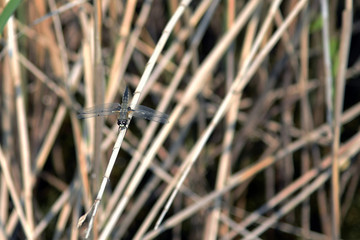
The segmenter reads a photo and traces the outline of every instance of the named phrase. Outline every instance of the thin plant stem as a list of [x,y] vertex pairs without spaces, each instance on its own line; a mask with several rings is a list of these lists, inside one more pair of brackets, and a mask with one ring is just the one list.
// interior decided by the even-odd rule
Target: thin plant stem
[[321,0],[320,3],[323,22],[323,26],[322,30],[323,40],[324,66],[325,77],[326,89],[326,104],[327,108],[326,117],[329,126],[332,126],[333,112],[333,103],[332,99],[333,90],[332,92],[333,86],[333,79],[331,71],[332,67],[332,65],[330,57],[330,46],[329,23],[329,16],[328,4],[326,0]]
[[1,167],[5,181],[6,184],[11,197],[15,206],[15,210],[20,220],[20,222],[28,239],[32,239],[33,237],[33,232],[30,228],[29,223],[28,223],[22,207],[20,199],[17,194],[15,188],[14,182],[12,179],[7,161],[5,157],[2,149],[0,145],[0,161]]
[[26,116],[25,111],[25,106],[24,93],[21,86],[21,79],[20,66],[18,60],[18,54],[19,56],[17,41],[15,37],[15,32],[14,17],[11,17],[8,22],[8,35],[9,51],[12,53],[8,55],[11,56],[10,60],[11,72],[13,80],[14,88],[16,93],[15,98],[17,114],[17,125],[20,142],[20,152],[22,169],[23,185],[25,209],[26,217],[28,226],[27,227],[28,234],[31,234],[26,236],[32,240],[33,231],[35,223],[34,222],[32,187],[31,181],[32,177],[30,157],[30,151],[29,136],[28,132]]
[[[134,14],[136,8],[137,0],[131,0],[126,2],[125,12],[122,23],[119,29],[119,33],[118,34],[120,38],[116,46],[114,58],[113,63],[111,68],[109,85],[107,89],[106,96],[106,102],[112,102],[115,96],[119,89],[120,81],[128,63],[127,62],[132,54],[129,54],[127,59],[124,59],[124,53],[126,44],[129,37],[131,25]],[[140,14],[141,24],[138,25],[137,31],[133,32],[128,43],[128,45],[134,46],[138,38],[139,33],[145,22],[150,11],[151,1],[144,4],[143,3],[144,15]]]
[[340,231],[341,221],[341,205],[340,200],[339,177],[340,173],[339,166],[338,154],[340,142],[341,120],[342,110],[343,106],[345,85],[345,75],[347,67],[349,55],[350,43],[351,38],[352,18],[352,1],[346,1],[346,10],[343,11],[342,20],[343,24],[341,38],[341,43],[339,52],[339,56],[340,62],[338,74],[336,81],[335,111],[334,122],[334,131],[332,150],[333,157],[332,168],[332,173],[331,177],[332,189],[331,196],[332,194],[332,239],[339,239],[341,235],[341,229]]
[[[215,189],[221,189],[225,184],[230,172],[231,166],[231,148],[234,136],[236,124],[238,107],[239,107],[239,101],[235,100],[231,107],[231,108],[226,117],[226,126],[225,124],[226,131],[224,136],[223,147],[223,153],[220,159],[216,182]],[[221,201],[219,198],[215,203],[214,209],[209,215],[206,223],[206,227],[204,233],[205,239],[217,239],[219,229],[220,219],[220,215],[221,211],[227,211],[221,208]],[[229,90],[235,73],[235,46],[232,46],[226,56],[227,77],[226,75],[227,90]],[[226,25],[227,30],[230,29],[235,17],[236,2],[231,0],[227,1],[228,15],[226,21],[227,27]],[[254,25],[250,23],[247,32],[251,36],[251,26]],[[258,14],[255,14],[252,21],[256,21]],[[243,48],[243,53],[247,51],[247,48]],[[243,45],[249,44],[249,41],[248,41]],[[249,40],[252,38],[250,37],[245,38]],[[238,65],[241,66],[242,62]]]

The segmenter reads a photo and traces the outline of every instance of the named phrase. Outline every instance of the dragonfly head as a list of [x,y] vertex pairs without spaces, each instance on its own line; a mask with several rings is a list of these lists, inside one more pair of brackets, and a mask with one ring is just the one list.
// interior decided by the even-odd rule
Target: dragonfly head
[[120,126],[118,127],[122,129],[125,128],[127,125],[128,120],[127,119],[125,120],[118,119],[117,122],[117,124]]

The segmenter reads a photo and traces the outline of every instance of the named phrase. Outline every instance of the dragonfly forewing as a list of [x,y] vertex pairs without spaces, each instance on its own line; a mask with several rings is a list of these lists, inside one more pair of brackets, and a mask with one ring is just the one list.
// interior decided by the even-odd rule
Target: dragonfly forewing
[[136,108],[134,109],[132,109],[134,118],[135,117],[142,118],[152,121],[155,121],[161,123],[168,123],[168,115],[164,113],[156,111],[148,107],[142,105],[138,105],[134,107]]
[[84,110],[79,111],[78,115],[77,115],[79,119],[89,118],[99,116],[105,116],[115,114],[120,112],[121,106],[119,103],[106,103],[108,104],[103,104],[88,108],[82,109]]

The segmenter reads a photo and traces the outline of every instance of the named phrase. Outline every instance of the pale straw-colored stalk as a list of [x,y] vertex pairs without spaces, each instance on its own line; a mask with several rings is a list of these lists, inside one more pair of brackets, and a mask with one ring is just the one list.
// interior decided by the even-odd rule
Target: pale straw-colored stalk
[[330,126],[332,126],[333,118],[333,95],[332,97],[333,91],[333,87],[332,66],[330,54],[330,42],[329,15],[328,2],[325,0],[321,0],[320,2],[322,17],[323,26],[322,29],[323,44],[324,64],[325,79],[326,87],[326,102],[327,110],[326,115],[327,121]]
[[34,231],[34,235],[37,239],[40,235],[46,228],[50,223],[51,221],[62,208],[69,200],[72,194],[75,194],[79,189],[75,187],[75,189],[73,184],[70,184],[67,189],[64,191],[62,193],[53,204],[50,209],[48,213],[40,220],[36,227]]
[[21,224],[24,230],[25,234],[28,239],[33,239],[33,233],[29,226],[29,223],[28,223],[22,207],[21,201],[16,191],[15,187],[14,182],[11,176],[9,167],[8,162],[5,158],[5,157],[2,149],[0,145],[0,163],[2,172],[11,198],[14,204],[15,208],[15,210],[19,218]]
[[[240,94],[239,99],[235,99],[230,108],[226,116],[226,131],[224,135],[223,150],[218,169],[215,189],[219,190],[224,187],[231,170],[231,150],[235,132],[237,118],[241,95]],[[204,232],[206,239],[216,239],[218,235],[218,229],[220,222],[221,211],[227,210],[226,207],[222,207],[222,201],[218,198],[214,204],[214,208],[207,221],[207,225]],[[261,3],[250,21],[247,30],[245,38],[244,46],[242,49],[241,58],[237,67],[241,68],[242,64],[249,53],[255,36],[256,28],[258,27],[259,15],[261,8]],[[227,91],[230,91],[231,83],[233,81],[235,72],[235,64],[234,47],[227,54],[227,63],[226,61],[227,69]],[[236,1],[228,1],[228,9],[227,24],[229,29],[231,28],[234,20]]]
[[18,150],[20,151],[22,172],[23,190],[25,207],[26,219],[28,224],[27,229],[31,234],[26,236],[30,239],[32,239],[33,231],[35,225],[34,220],[32,188],[32,177],[30,157],[30,149],[28,128],[27,121],[24,98],[24,93],[22,89],[21,83],[21,79],[20,66],[18,60],[18,56],[19,54],[18,49],[17,40],[15,36],[15,30],[14,17],[11,17],[8,22],[7,28],[8,34],[8,48],[10,60],[11,75],[13,82],[13,86],[15,90],[15,98],[17,117],[17,127],[20,141]]
[[352,31],[352,1],[348,0],[345,2],[346,8],[343,12],[342,17],[342,21],[341,36],[339,54],[339,67],[336,80],[335,101],[334,120],[333,133],[332,152],[333,156],[332,163],[332,172],[331,177],[332,189],[331,193],[332,199],[331,206],[332,204],[332,239],[340,239],[341,235],[341,201],[339,181],[340,181],[340,165],[338,157],[339,151],[342,124],[341,123],[341,118],[343,110],[344,97],[345,85],[345,76],[347,68],[348,62]]
[[[123,73],[125,70],[131,55],[133,49],[127,48],[131,50],[128,59],[124,59],[124,53],[127,41],[129,37],[130,30],[136,8],[137,0],[131,0],[126,2],[124,17],[121,25],[119,29],[119,40],[116,46],[115,51],[114,57],[111,69],[110,75],[110,79],[107,90],[105,98],[105,102],[112,102],[116,94],[119,90],[121,85],[120,84]],[[140,27],[137,28],[137,31],[133,32],[129,41],[128,45],[134,46],[138,38],[143,25],[150,11],[151,1],[147,1],[149,2],[143,4],[145,11],[141,11],[144,15],[140,14],[141,17],[139,18],[138,22],[141,21]]]

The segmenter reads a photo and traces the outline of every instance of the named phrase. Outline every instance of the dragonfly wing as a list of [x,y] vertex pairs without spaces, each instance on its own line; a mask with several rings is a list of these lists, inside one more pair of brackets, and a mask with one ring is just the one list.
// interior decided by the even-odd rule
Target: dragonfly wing
[[118,103],[105,103],[107,104],[103,104],[88,108],[82,109],[77,115],[79,119],[81,119],[99,116],[105,116],[115,114],[119,112],[121,108],[121,105]]
[[136,117],[143,118],[149,120],[158,122],[163,123],[168,123],[168,115],[164,113],[156,111],[148,107],[143,106],[141,105],[137,105],[133,111],[133,116]]

